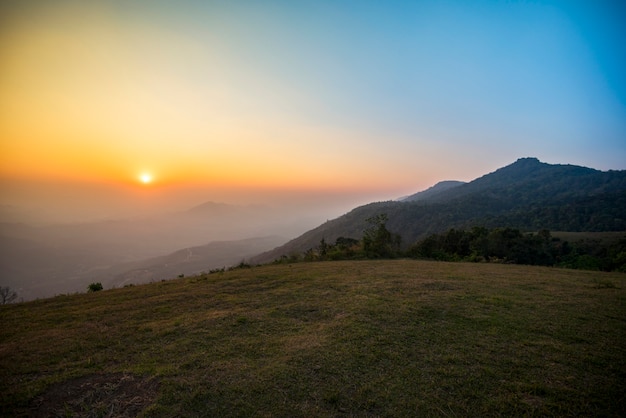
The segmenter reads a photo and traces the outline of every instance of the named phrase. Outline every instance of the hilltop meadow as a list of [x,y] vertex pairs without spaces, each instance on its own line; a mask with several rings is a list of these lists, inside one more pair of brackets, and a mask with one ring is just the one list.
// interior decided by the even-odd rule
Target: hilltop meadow
[[156,283],[0,306],[0,416],[294,416],[623,416],[626,411],[626,275],[544,267],[480,263],[458,263],[412,260],[363,260],[269,265],[241,268]]

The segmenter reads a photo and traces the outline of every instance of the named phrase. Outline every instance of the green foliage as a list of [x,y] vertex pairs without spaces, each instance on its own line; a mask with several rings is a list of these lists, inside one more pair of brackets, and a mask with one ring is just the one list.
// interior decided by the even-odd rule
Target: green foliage
[[311,248],[301,254],[293,253],[290,257],[283,256],[274,263],[291,263],[306,261],[394,258],[404,256],[443,261],[495,262],[513,264],[552,266],[589,270],[610,271],[626,271],[626,236],[620,239],[580,239],[571,243],[554,236],[545,228],[535,233],[525,233],[515,228],[489,228],[476,226],[468,230],[452,228],[443,233],[434,233],[418,241],[403,252],[400,246],[400,236],[389,231],[386,226],[389,221],[387,214],[383,213],[367,218],[368,225],[361,240],[340,236],[332,245],[323,238],[316,248]]
[[322,239],[316,251],[311,249],[304,254],[304,261],[331,260],[363,259],[364,257],[362,243],[358,240],[352,238],[338,237],[333,245],[326,243],[325,239]]
[[388,220],[388,216],[383,213],[371,217],[366,220],[368,225],[364,232],[361,240],[341,236],[336,239],[334,244],[328,243],[325,238],[321,239],[318,246],[314,248],[310,248],[301,254],[295,254],[289,257],[283,255],[280,259],[274,260],[276,264],[289,262],[308,261],[337,260],[360,259],[394,258],[402,255],[400,248],[401,239],[399,235],[391,232],[387,229],[386,224]]
[[328,252],[327,257],[332,260],[347,259],[363,258],[362,251],[362,246],[359,240],[351,238],[342,237],[338,237],[335,242],[334,246],[329,249]]
[[511,228],[498,228],[491,230],[481,227],[476,227],[469,231],[451,229],[447,232],[442,234],[433,234],[412,246],[408,252],[409,256],[452,261],[458,260],[473,261],[497,261],[520,264],[549,265],[554,265],[554,258],[550,244],[552,240],[549,231],[542,231],[537,234],[524,234],[519,230]]
[[88,288],[88,292],[95,292],[103,290],[103,287],[101,283],[100,282],[97,282],[89,284]]
[[278,249],[261,262],[270,261],[284,253],[303,252],[308,248],[314,248],[323,237],[329,243],[337,237],[360,237],[367,224],[366,219],[376,218],[381,213],[387,214],[389,221],[385,224],[389,230],[400,233],[404,243],[410,244],[434,234],[440,234],[451,229],[468,229],[478,225],[490,228],[508,227],[526,231],[538,231],[544,229],[555,231],[599,232],[604,231],[626,231],[626,170],[604,172],[582,167],[544,164],[533,158],[525,158],[468,183],[432,194],[426,194],[416,201],[398,201],[376,202],[361,206],[334,220],[325,223]]
[[365,229],[364,234],[362,239],[364,252],[368,258],[392,258],[398,255],[400,244],[400,236],[392,233],[387,229],[386,225],[389,220],[387,214],[383,213],[371,217],[365,220],[369,226]]
[[501,228],[489,229],[482,227],[475,227],[470,230],[461,230],[451,229],[444,233],[431,235],[411,246],[407,252],[408,257],[423,258],[445,261],[494,261],[507,263],[564,267],[589,270],[618,271],[626,271],[626,238],[616,241],[584,240],[572,243],[553,237],[548,230],[542,230],[537,233],[525,233],[513,228]]
[[248,269],[252,267],[250,264],[245,262],[245,260],[242,260],[240,263],[235,266],[232,267],[228,270],[243,269]]

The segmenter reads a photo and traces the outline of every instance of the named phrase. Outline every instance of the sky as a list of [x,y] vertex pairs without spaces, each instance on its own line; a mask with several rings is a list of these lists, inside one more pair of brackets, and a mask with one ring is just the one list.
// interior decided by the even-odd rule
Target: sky
[[603,170],[626,168],[626,6],[622,1],[519,1],[322,1],[167,1],[163,0],[125,1],[6,0],[0,3],[0,205],[73,206],[74,213],[98,208],[103,216],[115,205],[145,210],[147,206],[186,205],[210,200],[238,203],[267,203],[291,199],[322,204],[342,200],[344,207],[411,194],[443,180],[469,181],[523,157],[536,157],[545,162],[581,165]]

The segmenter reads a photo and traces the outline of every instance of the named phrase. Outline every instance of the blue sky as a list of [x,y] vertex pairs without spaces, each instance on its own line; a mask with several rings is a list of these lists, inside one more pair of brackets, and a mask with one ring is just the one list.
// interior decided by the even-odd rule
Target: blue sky
[[[390,141],[387,146],[416,151],[415,159],[419,164],[421,147],[429,157],[461,163],[466,159],[471,167],[493,158],[496,167],[520,156],[536,156],[549,162],[574,163],[603,169],[626,168],[626,35],[626,5],[616,1],[534,1],[290,2],[199,3],[191,8],[168,9],[165,20],[175,16],[173,30],[184,24],[200,38],[215,36],[220,47],[226,49],[230,66],[241,72],[233,75],[233,83],[250,84],[250,107],[270,105],[274,110],[312,124],[363,133],[366,141]],[[258,87],[264,85],[279,85],[294,96],[278,93],[274,98]]]
[[149,171],[157,183],[203,186],[218,190],[281,189],[369,193],[370,198],[391,198],[421,190],[441,180],[470,180],[529,155],[546,162],[574,164],[605,170],[626,168],[626,6],[620,1],[156,1],[8,1],[0,7],[0,178],[37,177],[92,180],[132,178]]

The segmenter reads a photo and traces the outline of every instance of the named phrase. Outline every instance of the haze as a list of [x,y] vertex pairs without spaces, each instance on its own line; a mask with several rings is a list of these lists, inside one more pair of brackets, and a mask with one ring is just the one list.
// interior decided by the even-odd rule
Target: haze
[[[124,224],[107,246],[126,246],[102,261],[101,266],[215,241],[275,234],[287,239],[361,204],[408,195],[446,179],[468,181],[527,155],[552,163],[569,163],[605,170],[626,168],[626,94],[625,7],[621,1],[556,1],[526,2],[484,1],[301,1],[65,1],[24,0],[0,2],[0,218],[5,251],[27,241],[22,267],[4,265],[2,284],[28,266],[27,255],[35,259],[41,246],[59,245],[70,253],[85,246],[86,237],[97,243],[106,228],[84,229],[70,247],[59,243],[68,231],[51,224],[133,220],[150,234],[131,235],[136,228]],[[225,208],[246,208],[248,218],[213,216],[212,223],[203,218],[200,225],[170,220],[205,202],[226,203]],[[103,243],[93,246],[85,260],[92,260]]]

